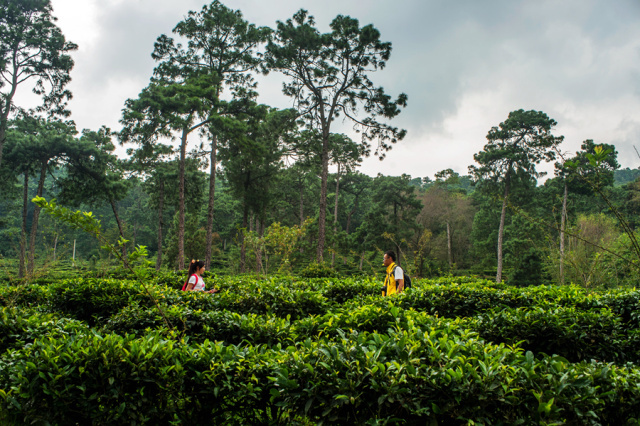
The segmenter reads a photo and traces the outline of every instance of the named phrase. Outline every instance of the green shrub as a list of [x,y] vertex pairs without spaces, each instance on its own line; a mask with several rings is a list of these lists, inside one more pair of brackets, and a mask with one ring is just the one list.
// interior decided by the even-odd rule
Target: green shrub
[[19,286],[0,285],[0,306],[11,306],[36,307],[45,305],[50,296],[50,293],[47,287],[38,285],[17,285]]
[[[131,282],[112,279],[76,279],[66,280],[49,286],[50,295],[48,303],[52,311],[62,313],[72,318],[88,322],[91,326],[107,319],[129,303],[129,298],[144,292],[140,284],[135,281]],[[146,293],[143,297],[147,298]]]
[[[319,423],[368,424],[404,423],[414,424],[637,424],[640,413],[640,373],[635,363],[640,352],[640,330],[637,317],[638,293],[634,290],[587,291],[576,286],[516,288],[479,279],[446,277],[417,281],[414,290],[390,298],[378,295],[379,280],[346,277],[302,279],[293,277],[210,276],[205,282],[222,290],[219,294],[177,291],[170,273],[149,277],[150,287],[175,329],[169,329],[138,281],[82,278],[59,281],[46,286],[0,287],[0,303],[5,305],[0,318],[0,424],[314,424]],[[78,320],[93,324],[92,330]]]
[[[241,345],[258,345],[262,344],[273,345],[279,344],[287,345],[293,342],[290,335],[290,320],[272,315],[240,314],[235,312],[225,311],[212,311],[206,312],[192,309],[184,304],[174,306],[163,306],[164,311],[168,318],[180,333],[191,342],[201,343],[207,340],[224,342],[228,344]],[[168,336],[172,334],[166,327],[163,319],[155,307],[142,307],[138,305],[131,305],[124,308],[117,314],[110,318],[102,328],[103,333],[116,333],[121,335],[132,334],[141,338],[152,331],[158,331]]]
[[332,278],[337,277],[337,272],[325,263],[312,263],[303,269],[298,273],[299,276],[305,278]]
[[592,359],[607,362],[623,363],[630,360],[638,361],[637,353],[628,353],[629,345],[621,320],[608,309],[580,311],[573,307],[539,307],[493,310],[478,316],[469,324],[474,324],[471,328],[477,331],[481,337],[495,343],[504,343],[512,345],[522,342],[520,346],[537,354],[560,355],[571,362],[588,361]]
[[84,324],[75,320],[64,318],[60,318],[54,314],[47,314],[41,313],[28,309],[3,307],[0,313],[0,354],[8,349],[17,349],[45,336],[57,338],[61,336],[74,335],[80,333],[89,333],[89,328]]
[[597,362],[572,364],[560,357],[536,357],[519,349],[484,343],[475,333],[462,330],[455,324],[443,322],[438,327],[423,330],[413,327],[391,330],[386,333],[344,333],[341,338],[314,341],[309,339],[288,348],[256,346],[239,347],[207,343],[186,345],[152,334],[139,339],[128,336],[90,334],[38,340],[23,349],[10,352],[0,359],[0,413],[6,423],[97,424],[167,424],[172,421],[193,424],[238,424],[291,423],[293,419],[306,419],[306,423],[337,422],[342,424],[385,423],[400,419],[410,423],[458,424],[470,422],[488,424],[624,424],[640,416],[640,372],[634,368],[621,368]]

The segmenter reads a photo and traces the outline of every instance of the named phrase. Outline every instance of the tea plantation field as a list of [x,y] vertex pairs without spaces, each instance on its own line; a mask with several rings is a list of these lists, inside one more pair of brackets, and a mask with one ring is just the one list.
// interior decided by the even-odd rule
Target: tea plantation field
[[418,425],[513,424],[640,424],[640,293],[633,289],[592,292],[574,286],[513,288],[471,278],[418,281],[412,290],[396,297],[381,298],[379,280],[363,278],[321,279],[226,277],[207,277],[207,284],[222,289],[218,295],[179,291],[181,280],[175,276],[148,283],[163,313],[164,317],[136,279],[78,278],[21,286],[0,285],[0,424],[134,424],[303,424],[413,424]]

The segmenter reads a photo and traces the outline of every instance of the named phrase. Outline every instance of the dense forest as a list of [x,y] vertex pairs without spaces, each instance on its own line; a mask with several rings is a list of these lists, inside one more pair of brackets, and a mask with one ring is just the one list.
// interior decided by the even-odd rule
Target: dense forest
[[[394,143],[400,143],[407,132],[389,124],[407,104],[411,93],[392,97],[371,80],[390,58],[391,46],[372,25],[361,26],[353,17],[336,16],[328,33],[321,33],[304,9],[272,29],[247,23],[241,14],[215,1],[177,23],[171,35],[159,35],[151,55],[157,64],[146,88],[123,105],[120,129],[78,129],[68,117],[66,84],[71,79],[73,43],[67,41],[55,23],[48,0],[26,4],[12,2],[2,23],[0,140],[0,258],[5,277],[26,278],[61,262],[84,268],[99,268],[127,260],[134,248],[144,246],[156,268],[184,269],[189,259],[204,259],[209,270],[232,273],[254,272],[264,274],[321,267],[346,276],[380,270],[382,251],[394,249],[402,265],[414,276],[477,275],[513,284],[574,283],[588,287],[636,283],[640,254],[636,236],[640,203],[640,169],[620,169],[615,145],[585,139],[579,152],[565,153],[562,136],[555,133],[556,120],[539,111],[515,109],[500,123],[487,123],[486,146],[469,161],[468,175],[445,169],[432,176],[368,176],[358,171],[363,158],[373,155],[382,159]],[[101,222],[104,236],[123,251],[119,261],[90,236],[46,215],[31,201],[35,195],[81,211],[91,211]],[[259,90],[253,75],[263,72],[278,73],[283,77],[283,93],[291,98],[292,109],[281,110],[256,102]],[[31,111],[14,103],[18,85],[32,85],[44,103]],[[544,176],[538,168],[544,161],[556,164],[554,176]],[[116,155],[118,145],[126,148],[127,156]],[[345,120],[355,131],[342,133]]]

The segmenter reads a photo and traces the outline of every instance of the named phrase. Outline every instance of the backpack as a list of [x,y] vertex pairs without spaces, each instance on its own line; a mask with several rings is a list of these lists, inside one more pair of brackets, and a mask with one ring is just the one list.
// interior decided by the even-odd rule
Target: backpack
[[[184,284],[182,288],[182,291],[186,291],[187,289],[188,283],[191,276],[190,276]],[[196,284],[197,286],[198,281],[198,276],[194,274],[195,278],[196,276],[196,281],[194,285],[194,289]]]
[[[404,288],[405,290],[411,288],[412,286],[411,278],[410,277],[403,268],[403,272],[404,276],[403,278],[404,282]],[[393,272],[394,274],[395,272],[395,268],[397,268],[397,266],[395,266]]]

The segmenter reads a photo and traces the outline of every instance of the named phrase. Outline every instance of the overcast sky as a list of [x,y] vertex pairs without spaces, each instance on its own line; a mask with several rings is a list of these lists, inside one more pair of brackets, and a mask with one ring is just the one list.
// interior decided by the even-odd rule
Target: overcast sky
[[[326,0],[322,2],[283,0],[226,0],[224,5],[242,11],[245,19],[257,25],[275,27],[276,21],[288,19],[302,7],[314,16],[321,31],[328,31],[329,22],[339,14],[348,15],[359,20],[361,25],[372,24],[380,30],[382,40],[392,42],[393,51],[385,69],[372,75],[372,80],[394,97],[403,92],[409,97],[408,107],[390,123],[408,130],[408,136],[396,145],[383,162],[373,158],[366,160],[361,171],[370,174],[429,176],[448,167],[465,175],[474,155],[484,147],[488,130],[508,118],[508,112],[519,109],[543,111],[559,123],[554,134],[566,136],[561,149],[573,154],[586,138],[617,146],[622,167],[639,168],[640,160],[633,147],[640,149],[640,0],[565,0],[545,1],[489,0]],[[204,3],[200,0],[52,0],[54,15],[67,39],[79,45],[69,87],[74,97],[69,107],[78,127],[96,129],[104,124],[116,130],[125,98],[135,98],[148,82],[155,64],[150,56],[156,37],[170,32],[189,10],[200,10]],[[260,102],[283,108],[291,106],[291,101],[281,93],[281,75],[273,74],[259,81]]]

